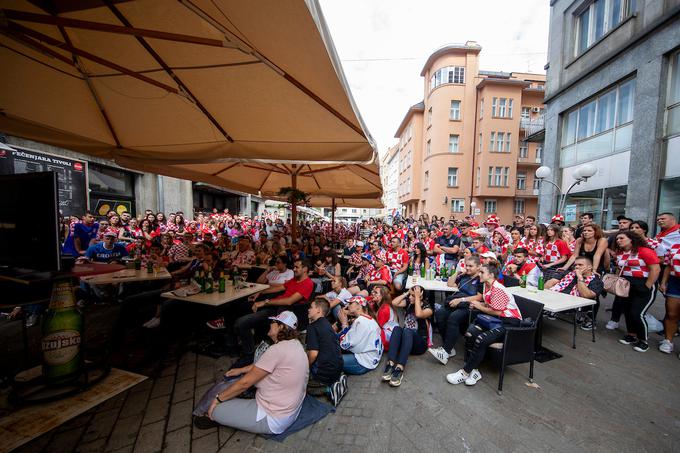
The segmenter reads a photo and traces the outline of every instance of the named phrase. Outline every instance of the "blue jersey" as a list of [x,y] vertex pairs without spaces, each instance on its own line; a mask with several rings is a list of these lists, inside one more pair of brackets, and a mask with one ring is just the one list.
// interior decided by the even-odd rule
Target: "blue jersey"
[[108,263],[112,261],[118,260],[129,255],[124,245],[119,243],[115,243],[112,249],[106,249],[103,243],[99,243],[91,246],[87,249],[85,256],[95,262]]
[[78,256],[79,254],[75,247],[75,239],[76,237],[80,239],[81,248],[87,250],[91,241],[97,237],[99,228],[99,224],[94,222],[92,226],[88,226],[83,223],[76,223],[73,228],[73,232],[69,234],[63,245],[63,253],[75,256]]

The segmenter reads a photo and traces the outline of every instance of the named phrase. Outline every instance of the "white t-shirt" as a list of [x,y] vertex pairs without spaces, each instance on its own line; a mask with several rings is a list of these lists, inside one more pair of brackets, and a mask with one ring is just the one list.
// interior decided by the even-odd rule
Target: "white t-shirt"
[[343,288],[342,288],[339,293],[337,293],[333,291],[326,293],[325,295],[328,300],[338,299],[343,304],[341,305],[345,305],[347,300],[352,297],[352,295],[347,289]]
[[268,284],[273,285],[271,284],[283,285],[285,282],[294,278],[294,274],[291,269],[287,269],[283,272],[279,272],[278,270],[274,269],[266,275],[266,277]]
[[354,322],[349,329],[340,339],[340,345],[342,349],[348,350],[354,354],[359,364],[368,369],[375,369],[380,361],[383,350],[381,338],[381,329],[377,322],[368,316],[364,315],[360,315]]

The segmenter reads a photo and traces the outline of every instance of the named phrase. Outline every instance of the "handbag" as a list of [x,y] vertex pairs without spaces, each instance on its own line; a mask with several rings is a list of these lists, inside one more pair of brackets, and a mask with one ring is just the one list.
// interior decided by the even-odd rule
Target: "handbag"
[[620,297],[628,297],[630,289],[630,283],[626,278],[621,277],[623,270],[624,266],[622,266],[620,271],[618,275],[612,274],[605,274],[602,279],[604,288],[607,293],[613,294]]
[[502,321],[497,317],[486,314],[478,314],[474,322],[474,323],[480,327],[485,330],[492,330],[498,328],[502,326]]

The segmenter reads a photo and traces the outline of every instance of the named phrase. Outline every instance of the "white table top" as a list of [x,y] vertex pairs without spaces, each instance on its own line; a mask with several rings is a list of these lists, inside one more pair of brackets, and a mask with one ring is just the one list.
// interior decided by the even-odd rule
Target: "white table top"
[[515,295],[544,304],[544,311],[558,312],[576,309],[582,307],[594,305],[596,301],[592,299],[588,299],[554,291],[546,290],[533,292],[528,289],[517,286],[507,288],[509,292]]
[[85,277],[81,277],[81,280],[91,285],[115,284],[119,283],[134,282],[158,280],[166,280],[171,278],[171,274],[164,268],[163,268],[156,272],[148,273],[146,269],[144,268],[139,270],[131,269],[125,269],[114,272]]
[[240,289],[235,289],[231,281],[227,281],[226,289],[226,293],[220,293],[216,290],[212,293],[199,293],[194,295],[183,297],[177,296],[171,291],[162,293],[160,297],[213,306],[219,306],[232,301],[258,293],[271,287],[265,284],[249,283],[247,287]]
[[406,289],[410,289],[412,287],[416,285],[423,287],[424,290],[443,291],[449,292],[453,292],[457,291],[457,288],[449,287],[445,281],[439,280],[428,280],[418,277],[414,284],[412,277],[408,277],[406,283]]

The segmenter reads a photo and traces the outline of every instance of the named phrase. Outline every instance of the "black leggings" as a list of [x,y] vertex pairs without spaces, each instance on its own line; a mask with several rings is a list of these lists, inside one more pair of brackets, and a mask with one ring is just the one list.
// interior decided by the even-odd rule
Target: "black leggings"
[[[647,341],[648,335],[648,327],[645,319],[645,315],[653,303],[655,298],[656,288],[656,282],[651,289],[646,287],[647,278],[641,278],[625,277],[630,283],[630,287],[629,296],[625,298],[618,296],[615,297],[612,313],[612,320],[617,321],[614,317],[617,313],[623,313],[626,322],[626,326],[628,333],[632,333],[640,340]],[[615,313],[614,309],[618,310]]]
[[490,345],[504,338],[505,332],[505,327],[516,326],[520,325],[520,320],[515,318],[501,318],[503,325],[497,328],[489,330],[483,330],[480,326],[473,324],[466,330],[471,335],[466,337],[466,356],[463,369],[466,373],[470,373],[480,365],[484,358],[487,350]]

